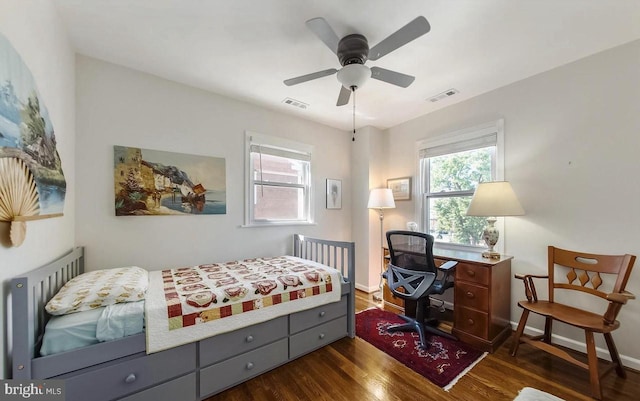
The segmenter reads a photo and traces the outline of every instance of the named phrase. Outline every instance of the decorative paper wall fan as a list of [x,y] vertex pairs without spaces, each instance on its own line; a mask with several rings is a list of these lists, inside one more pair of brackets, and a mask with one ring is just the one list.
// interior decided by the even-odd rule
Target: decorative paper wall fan
[[35,181],[33,175],[24,161],[17,158],[9,157],[7,158],[0,158],[0,221],[6,221],[11,222],[10,237],[11,241],[14,246],[18,246],[22,244],[26,235],[26,221],[29,217],[38,215],[40,211],[39,204],[39,197]]

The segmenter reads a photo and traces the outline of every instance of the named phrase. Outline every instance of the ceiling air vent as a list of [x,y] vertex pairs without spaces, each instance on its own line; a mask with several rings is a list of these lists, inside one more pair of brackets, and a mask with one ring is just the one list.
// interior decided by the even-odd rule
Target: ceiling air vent
[[289,105],[302,109],[306,109],[308,106],[308,104],[302,102],[291,98],[286,97],[282,102],[285,104]]
[[459,91],[453,88],[448,90],[447,90],[436,95],[428,99],[431,102],[436,102],[448,97],[450,97],[458,93],[459,93]]

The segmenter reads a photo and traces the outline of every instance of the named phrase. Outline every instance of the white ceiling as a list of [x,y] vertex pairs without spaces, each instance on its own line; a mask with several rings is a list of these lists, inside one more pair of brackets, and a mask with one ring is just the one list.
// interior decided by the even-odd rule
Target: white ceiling
[[[305,25],[306,19],[324,17],[340,38],[353,32],[365,35],[371,47],[419,15],[426,17],[432,27],[430,32],[367,66],[377,66],[415,76],[415,82],[405,89],[372,79],[357,91],[356,122],[357,127],[369,125],[384,129],[438,109],[615,46],[640,38],[640,0],[321,0],[55,0],[76,52],[186,84],[346,130],[352,127],[352,103],[341,107],[335,106],[340,87],[335,75],[289,87],[282,80],[330,68],[340,68],[337,58]],[[427,99],[453,87],[461,93],[432,104]],[[308,104],[307,110],[301,110],[281,103],[287,96]]]

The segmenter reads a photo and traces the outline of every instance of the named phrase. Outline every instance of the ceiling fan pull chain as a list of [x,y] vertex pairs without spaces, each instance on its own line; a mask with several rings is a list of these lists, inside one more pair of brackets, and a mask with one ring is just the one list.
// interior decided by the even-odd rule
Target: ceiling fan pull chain
[[260,183],[261,189],[261,197],[264,197],[264,185],[262,161],[262,154],[261,145],[258,145],[259,153],[260,174],[260,178],[261,184]]
[[353,93],[353,126],[352,141],[355,141],[355,135],[356,131],[355,124],[356,104],[356,95],[355,86],[352,86],[351,89]]

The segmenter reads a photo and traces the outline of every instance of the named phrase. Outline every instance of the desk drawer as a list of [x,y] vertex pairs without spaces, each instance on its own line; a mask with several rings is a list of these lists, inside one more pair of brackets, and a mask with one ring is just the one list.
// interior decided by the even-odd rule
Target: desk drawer
[[455,280],[464,280],[483,285],[488,286],[490,282],[490,274],[489,267],[485,266],[471,264],[465,263],[458,263],[456,267],[455,276]]
[[455,295],[455,306],[466,306],[485,312],[489,312],[489,291],[487,287],[480,286],[462,281],[456,282]]
[[276,342],[208,367],[200,370],[200,396],[204,397],[220,391],[265,372],[286,362],[288,358],[288,340],[285,338]]
[[347,335],[347,316],[342,317],[299,333],[290,337],[290,358],[293,359],[326,345]]
[[260,347],[264,345],[288,336],[288,316],[283,316],[278,318],[227,333],[222,334],[200,341],[200,366],[206,366]]
[[340,301],[323,305],[318,307],[290,315],[290,334],[296,333],[325,322],[327,322],[341,316],[346,315],[347,311],[347,297],[343,296]]
[[132,358],[127,357],[120,361],[115,361],[102,368],[88,368],[86,373],[75,372],[67,375],[60,376],[55,379],[65,379],[66,401],[85,401],[89,399],[96,401],[116,399],[173,378],[195,370],[196,364],[196,344],[189,344],[183,346],[148,355],[142,354],[138,357]]
[[459,330],[471,335],[485,339],[488,339],[488,313],[482,312],[466,307],[456,305],[454,310],[455,318],[454,326],[456,330]]

